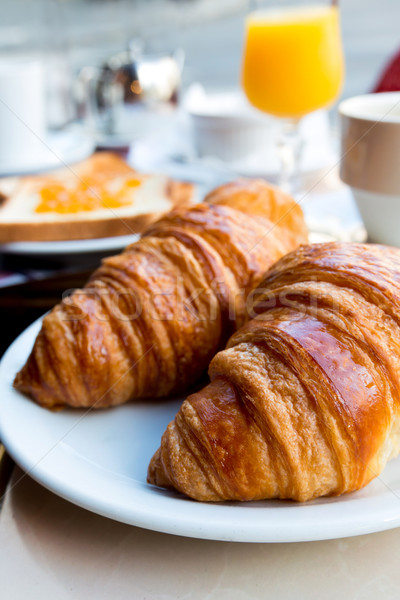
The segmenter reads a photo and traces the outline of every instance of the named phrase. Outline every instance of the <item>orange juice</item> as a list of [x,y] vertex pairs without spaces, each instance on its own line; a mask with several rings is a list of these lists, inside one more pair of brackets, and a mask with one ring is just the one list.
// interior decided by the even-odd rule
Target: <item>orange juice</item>
[[299,118],[308,113],[328,105],[337,97],[340,91],[343,75],[343,59],[340,33],[339,14],[336,6],[310,5],[299,8],[271,9],[250,14],[246,22],[246,36],[242,74],[242,84],[250,103],[264,112],[281,117]]

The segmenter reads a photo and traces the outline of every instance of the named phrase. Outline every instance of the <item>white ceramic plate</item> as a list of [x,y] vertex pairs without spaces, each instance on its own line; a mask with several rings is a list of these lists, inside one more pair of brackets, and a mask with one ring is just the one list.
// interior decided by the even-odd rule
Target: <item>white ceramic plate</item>
[[149,486],[146,482],[147,465],[160,440],[161,434],[179,406],[179,400],[136,403],[105,411],[76,411],[66,410],[54,413],[41,408],[12,389],[12,381],[15,373],[26,359],[41,324],[37,321],[17,339],[5,355],[0,366],[0,431],[2,440],[12,456],[32,477],[57,494],[84,508],[119,521],[162,532],[205,539],[250,542],[285,542],[319,540],[364,534],[400,526],[400,460],[391,461],[381,477],[359,492],[337,498],[329,498],[303,504],[279,501],[216,504],[191,501],[178,494]]

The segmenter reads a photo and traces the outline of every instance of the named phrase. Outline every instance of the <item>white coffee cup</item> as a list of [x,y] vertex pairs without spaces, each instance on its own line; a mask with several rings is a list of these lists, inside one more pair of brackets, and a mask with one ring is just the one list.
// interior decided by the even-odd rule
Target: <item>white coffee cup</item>
[[340,173],[341,179],[350,186],[371,241],[400,247],[400,92],[388,92],[368,94],[347,99],[338,106],[341,122],[341,150]]
[[14,170],[17,163],[23,165],[36,160],[38,156],[44,152],[45,148],[46,122],[45,99],[45,81],[44,64],[39,57],[17,56],[2,54],[0,58],[0,170],[2,174],[7,173],[7,169]]

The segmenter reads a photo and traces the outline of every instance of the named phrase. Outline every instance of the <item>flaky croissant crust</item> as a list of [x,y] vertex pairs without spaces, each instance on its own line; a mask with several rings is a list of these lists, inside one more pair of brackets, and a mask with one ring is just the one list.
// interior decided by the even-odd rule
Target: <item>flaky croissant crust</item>
[[149,483],[174,488],[198,500],[251,500],[269,498],[288,498],[301,501],[327,495],[336,495],[359,489],[380,473],[389,459],[400,451],[400,250],[376,245],[331,243],[303,246],[283,258],[272,267],[252,297],[250,309],[255,317],[231,337],[226,349],[215,356],[209,370],[211,382],[207,387],[186,399],[174,420],[163,435],[161,446],[149,464]]
[[119,255],[105,259],[83,290],[78,290],[55,307],[45,318],[29,359],[15,379],[14,386],[48,408],[65,405],[99,408],[123,403],[133,398],[163,396],[185,389],[203,373],[214,354],[246,319],[245,299],[251,288],[257,285],[266,269],[283,255],[306,239],[306,230],[301,211],[292,198],[261,180],[231,182],[212,192],[203,203],[187,209],[175,210],[152,225],[142,238]]

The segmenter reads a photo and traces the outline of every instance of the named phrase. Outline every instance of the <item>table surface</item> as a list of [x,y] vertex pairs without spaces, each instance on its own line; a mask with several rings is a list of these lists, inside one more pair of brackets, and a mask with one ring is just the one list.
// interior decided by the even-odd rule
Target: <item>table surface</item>
[[263,598],[289,598],[326,599],[342,597],[363,600],[382,598],[389,600],[399,598],[400,574],[397,555],[400,550],[400,531],[394,530],[359,537],[319,542],[280,544],[254,544],[205,541],[152,532],[115,522],[83,510],[54,495],[39,485],[17,468],[10,483],[0,515],[0,546],[3,550],[0,566],[2,598],[40,600],[44,598],[69,599],[105,598],[132,599],[196,599],[243,600]]

